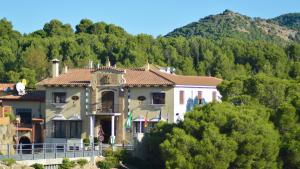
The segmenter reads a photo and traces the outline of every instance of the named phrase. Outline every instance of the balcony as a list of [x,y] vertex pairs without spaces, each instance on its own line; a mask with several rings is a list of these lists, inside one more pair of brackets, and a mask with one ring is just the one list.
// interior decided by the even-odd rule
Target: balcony
[[110,116],[114,115],[116,116],[121,114],[122,110],[122,105],[120,104],[112,104],[114,105],[106,106],[100,106],[102,105],[98,106],[98,107],[96,111],[96,114],[94,115],[103,115]]

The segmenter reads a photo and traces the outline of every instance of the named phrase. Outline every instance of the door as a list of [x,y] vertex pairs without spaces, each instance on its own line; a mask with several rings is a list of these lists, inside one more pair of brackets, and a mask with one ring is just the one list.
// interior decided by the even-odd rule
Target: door
[[114,111],[114,92],[112,91],[104,91],[102,92],[101,103],[101,107],[102,113],[113,113]]

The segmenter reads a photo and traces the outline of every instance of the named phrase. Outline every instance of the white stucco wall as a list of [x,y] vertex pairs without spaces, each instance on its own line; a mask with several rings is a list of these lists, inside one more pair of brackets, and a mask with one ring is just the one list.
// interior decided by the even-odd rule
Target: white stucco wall
[[[179,86],[179,85],[174,87],[174,122],[176,122],[179,118],[183,120],[184,116],[185,113],[191,110],[193,106],[193,102],[195,102],[195,99],[198,99],[198,91],[202,91],[202,98],[204,98],[206,103],[212,102],[213,98],[213,92],[216,91],[217,97],[217,101],[220,101],[221,96],[216,87],[212,86]],[[180,104],[180,91],[184,91],[184,104]]]

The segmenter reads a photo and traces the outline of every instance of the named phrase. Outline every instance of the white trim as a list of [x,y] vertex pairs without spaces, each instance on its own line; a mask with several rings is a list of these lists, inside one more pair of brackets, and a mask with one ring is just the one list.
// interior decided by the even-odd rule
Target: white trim
[[178,87],[191,88],[203,88],[216,89],[216,86],[203,86],[189,85],[174,85],[174,87]]

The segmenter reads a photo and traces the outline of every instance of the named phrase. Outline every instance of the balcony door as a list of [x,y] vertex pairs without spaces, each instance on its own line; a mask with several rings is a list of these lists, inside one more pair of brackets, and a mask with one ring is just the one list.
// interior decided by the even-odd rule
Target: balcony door
[[113,113],[114,111],[114,92],[112,91],[103,91],[101,95],[102,96],[101,99],[101,104],[102,108],[101,109],[103,113]]

